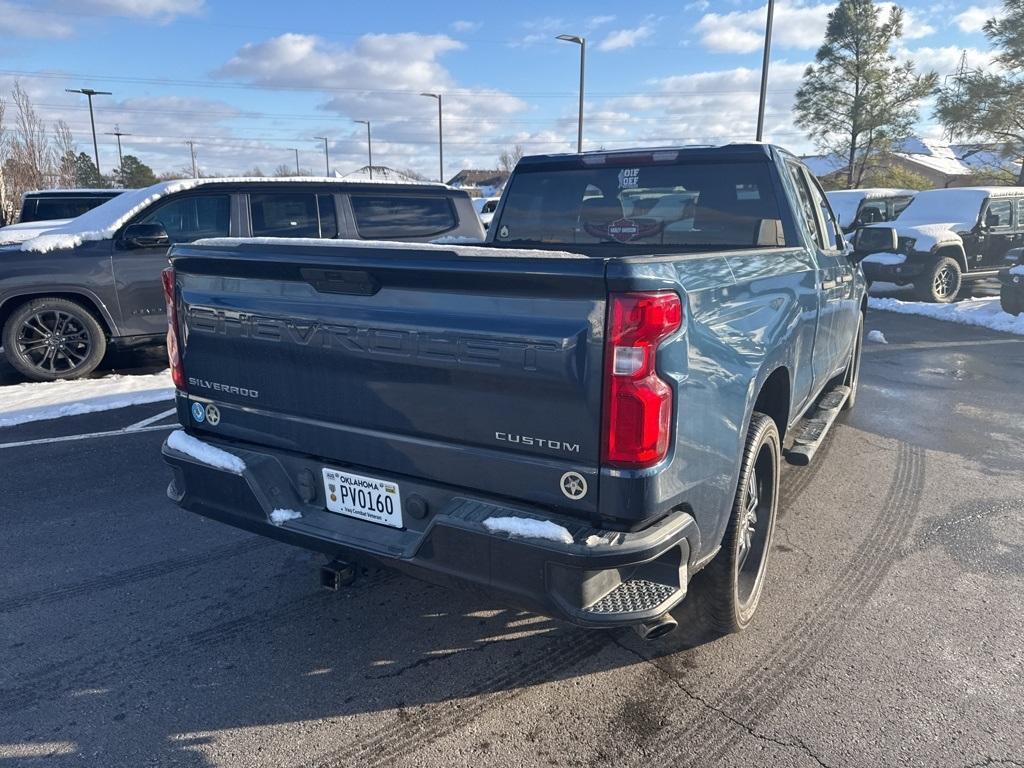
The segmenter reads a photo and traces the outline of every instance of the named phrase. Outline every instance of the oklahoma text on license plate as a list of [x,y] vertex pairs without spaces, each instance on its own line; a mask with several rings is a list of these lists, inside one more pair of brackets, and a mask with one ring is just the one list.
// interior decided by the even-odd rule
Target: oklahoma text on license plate
[[325,487],[326,506],[329,511],[398,528],[402,527],[402,510],[398,483],[353,474],[327,468],[322,469]]

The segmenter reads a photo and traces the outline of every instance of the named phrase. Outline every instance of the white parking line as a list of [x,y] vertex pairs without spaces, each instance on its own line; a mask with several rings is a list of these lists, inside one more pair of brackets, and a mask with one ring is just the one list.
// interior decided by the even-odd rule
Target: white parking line
[[0,450],[10,448],[75,441],[103,437],[136,434],[146,432],[176,428],[178,424],[168,424],[166,425],[154,425],[138,427],[132,427],[109,431],[66,436],[52,437],[0,444]]
[[136,430],[162,420],[167,417],[176,414],[177,410],[175,407],[163,412],[147,418],[140,421],[125,428],[128,431]]

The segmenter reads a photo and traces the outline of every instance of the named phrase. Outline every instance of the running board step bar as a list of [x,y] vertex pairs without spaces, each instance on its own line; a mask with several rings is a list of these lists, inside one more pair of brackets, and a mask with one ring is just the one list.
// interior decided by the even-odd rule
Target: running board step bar
[[820,398],[814,410],[795,427],[793,445],[785,454],[787,461],[791,464],[802,466],[810,464],[841,411],[851,392],[850,386],[838,385],[827,392]]

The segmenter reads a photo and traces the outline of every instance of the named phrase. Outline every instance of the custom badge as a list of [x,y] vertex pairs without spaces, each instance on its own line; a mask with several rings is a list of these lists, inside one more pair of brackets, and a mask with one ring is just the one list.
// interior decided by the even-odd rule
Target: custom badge
[[204,423],[206,416],[204,406],[200,403],[196,402],[191,405],[191,413],[194,420],[198,423]]
[[219,410],[214,404],[210,404],[206,406],[205,412],[206,420],[210,426],[216,426],[220,423],[221,417]]

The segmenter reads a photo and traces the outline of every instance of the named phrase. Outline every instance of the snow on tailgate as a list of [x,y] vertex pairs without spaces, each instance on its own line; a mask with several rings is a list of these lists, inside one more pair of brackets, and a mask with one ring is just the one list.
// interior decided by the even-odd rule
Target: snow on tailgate
[[33,382],[0,387],[0,428],[32,422],[84,414],[173,399],[174,390],[169,371],[159,373],[146,375],[111,375],[96,379],[86,379],[46,382]]

